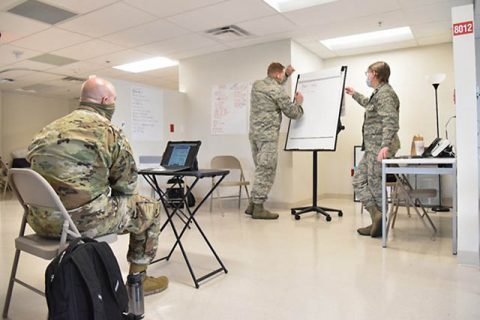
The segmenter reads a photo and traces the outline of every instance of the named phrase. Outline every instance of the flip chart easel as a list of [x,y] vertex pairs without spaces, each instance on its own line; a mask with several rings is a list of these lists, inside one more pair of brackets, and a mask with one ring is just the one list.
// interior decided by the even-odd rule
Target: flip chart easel
[[305,74],[300,74],[297,79],[296,90],[300,91],[304,95],[304,100],[302,106],[304,110],[304,116],[298,120],[290,120],[285,147],[285,151],[313,151],[313,197],[311,206],[294,208],[291,209],[291,214],[294,215],[296,220],[300,220],[300,215],[309,212],[314,212],[319,213],[325,216],[327,221],[331,221],[331,217],[327,211],[337,212],[340,217],[344,215],[341,210],[317,206],[317,175],[318,151],[336,151],[337,134],[344,128],[340,121],[340,116],[341,108],[344,102],[344,92],[347,67],[343,66],[341,67]]

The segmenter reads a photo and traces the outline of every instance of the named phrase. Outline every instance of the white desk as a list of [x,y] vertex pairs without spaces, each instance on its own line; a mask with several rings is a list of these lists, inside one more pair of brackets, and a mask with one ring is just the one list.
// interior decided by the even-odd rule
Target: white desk
[[[387,246],[388,233],[386,221],[387,219],[387,214],[386,189],[385,187],[387,174],[423,174],[446,175],[452,175],[453,179],[452,196],[453,207],[452,212],[452,254],[457,255],[457,206],[456,175],[457,171],[455,158],[414,158],[410,159],[386,159],[382,161],[382,244],[384,248]],[[437,165],[446,165],[449,167],[440,167]]]

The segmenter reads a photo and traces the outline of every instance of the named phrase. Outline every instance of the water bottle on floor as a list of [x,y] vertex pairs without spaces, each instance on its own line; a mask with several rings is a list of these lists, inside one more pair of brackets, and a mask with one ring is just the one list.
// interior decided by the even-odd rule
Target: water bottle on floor
[[142,273],[135,273],[127,275],[127,290],[129,299],[127,319],[138,320],[144,318],[144,300],[142,280]]

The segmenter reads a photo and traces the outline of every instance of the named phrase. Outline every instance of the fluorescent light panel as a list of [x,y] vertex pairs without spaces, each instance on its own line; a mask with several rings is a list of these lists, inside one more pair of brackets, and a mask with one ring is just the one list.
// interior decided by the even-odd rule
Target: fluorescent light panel
[[413,39],[413,36],[410,27],[399,27],[401,28],[388,29],[380,31],[370,32],[335,38],[328,39],[320,41],[324,46],[333,51],[378,45],[409,40]]
[[262,0],[279,12],[286,12],[306,8],[315,6],[323,4],[338,1],[336,0]]
[[168,67],[178,65],[178,61],[173,60],[163,57],[149,58],[151,59],[142,60],[126,64],[115,66],[113,68],[129,72],[135,73],[139,73]]

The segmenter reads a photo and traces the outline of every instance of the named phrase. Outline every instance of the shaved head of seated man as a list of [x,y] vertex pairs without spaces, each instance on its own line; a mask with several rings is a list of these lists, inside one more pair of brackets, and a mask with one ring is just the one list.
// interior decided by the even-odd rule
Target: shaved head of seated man
[[[137,170],[131,147],[125,136],[111,121],[115,109],[116,93],[114,86],[108,81],[98,77],[92,76],[82,84],[79,107],[69,114],[50,123],[35,136],[29,148],[28,159],[33,170],[44,176],[56,191],[82,235],[90,237],[95,237],[110,233],[129,234],[130,238],[127,259],[130,263],[130,273],[144,273],[143,282],[145,295],[166,290],[169,281],[165,276],[155,277],[146,276],[146,269],[155,256],[160,232],[160,204],[156,201],[136,194],[137,180]],[[43,208],[32,207],[27,218],[29,225],[40,235],[47,237],[58,237],[61,231],[63,220],[60,214]]]

